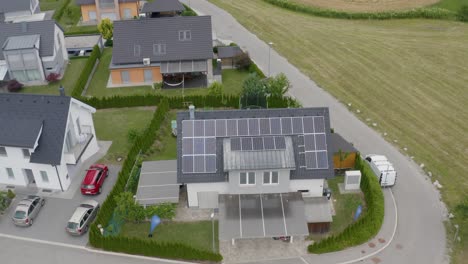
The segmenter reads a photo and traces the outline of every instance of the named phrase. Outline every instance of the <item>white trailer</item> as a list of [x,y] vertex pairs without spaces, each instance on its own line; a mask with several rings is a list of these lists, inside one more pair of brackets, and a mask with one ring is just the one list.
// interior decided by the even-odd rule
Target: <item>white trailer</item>
[[376,155],[372,154],[366,156],[365,159],[369,164],[371,168],[377,177],[381,186],[384,187],[390,187],[394,185],[397,177],[397,173],[392,165],[385,156],[381,155]]

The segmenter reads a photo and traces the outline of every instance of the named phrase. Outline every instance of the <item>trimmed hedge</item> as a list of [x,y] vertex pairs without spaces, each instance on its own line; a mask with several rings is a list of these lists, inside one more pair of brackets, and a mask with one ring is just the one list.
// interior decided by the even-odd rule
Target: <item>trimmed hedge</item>
[[65,11],[65,10],[69,4],[70,4],[71,0],[65,0],[63,4],[54,12],[53,19],[57,21],[60,21]]
[[252,61],[251,62],[251,63],[248,69],[248,72],[251,73],[256,73],[261,79],[266,78],[265,74],[261,71],[259,67]]
[[89,78],[91,77],[92,70],[95,64],[97,59],[100,58],[101,54],[100,48],[96,45],[95,45],[92,52],[91,53],[78,79],[73,88],[72,93],[71,92],[72,97],[79,98],[81,99],[81,95]]
[[360,187],[365,196],[365,200],[367,207],[367,209],[358,220],[349,226],[341,233],[335,236],[331,236],[318,242],[308,246],[308,251],[311,253],[316,253],[318,254],[339,251],[349,247],[356,246],[364,243],[376,236],[380,229],[383,222],[385,210],[384,209],[384,200],[383,193],[377,178],[367,163],[365,163],[357,154],[356,163],[356,169],[360,170],[362,174]]
[[100,34],[100,33],[97,28],[83,29],[81,29],[85,27],[73,27],[71,30],[64,33],[65,36],[69,36],[84,35],[91,35]]
[[346,19],[369,19],[378,20],[395,19],[414,18],[437,19],[456,19],[456,14],[452,11],[440,8],[420,8],[401,11],[390,11],[369,13],[363,12],[352,12],[340,11],[315,7],[297,3],[287,0],[262,0],[273,5],[293,11],[299,12],[322,17]]
[[183,5],[185,9],[181,14],[181,16],[198,16],[198,14],[192,9],[188,6],[184,4]]

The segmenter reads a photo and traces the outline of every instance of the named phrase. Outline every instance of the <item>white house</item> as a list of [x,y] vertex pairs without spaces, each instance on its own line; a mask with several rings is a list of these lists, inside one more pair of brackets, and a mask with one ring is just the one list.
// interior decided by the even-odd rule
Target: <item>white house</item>
[[56,73],[63,76],[67,63],[68,58],[63,31],[53,20],[45,20],[43,21],[12,23],[0,23],[0,80],[7,79],[15,79],[24,84],[41,84],[45,82],[47,76],[51,73]]
[[[309,205],[304,201],[316,198],[323,201],[325,179],[334,177],[333,154],[329,149],[330,143],[330,122],[328,108],[264,109],[204,111],[196,111],[192,105],[190,111],[177,113],[177,143],[178,149],[177,172],[177,182],[187,187],[188,207],[209,208],[219,208],[220,239],[227,240],[242,238],[274,237],[279,236],[303,236],[308,234],[308,221],[305,215],[305,208]],[[325,212],[327,221],[331,221],[331,212]],[[320,213],[312,210],[315,215]]]
[[29,20],[29,21],[34,20],[43,20],[45,16],[45,13],[40,13],[40,9],[39,0],[0,0],[0,22],[13,22]]
[[72,180],[69,174],[69,170],[78,163],[87,159],[99,150],[95,133],[92,115],[96,110],[92,107],[68,96],[35,95],[31,94],[0,94],[0,154],[0,184],[34,187],[38,188],[64,191],[68,189]]

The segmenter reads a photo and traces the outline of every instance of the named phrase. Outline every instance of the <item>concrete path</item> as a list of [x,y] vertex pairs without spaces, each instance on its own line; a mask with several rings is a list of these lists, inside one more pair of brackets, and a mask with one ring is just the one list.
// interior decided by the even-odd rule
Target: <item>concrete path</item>
[[[370,263],[448,263],[443,222],[446,214],[446,208],[440,200],[439,193],[435,190],[430,181],[416,164],[408,157],[402,154],[393,146],[384,140],[381,135],[367,126],[352,114],[348,109],[292,65],[272,49],[271,56],[271,74],[283,73],[287,75],[293,87],[289,93],[301,101],[304,107],[313,106],[329,106],[331,115],[332,127],[349,141],[354,143],[357,148],[364,154],[375,153],[386,155],[394,164],[399,174],[396,186],[391,190],[394,194],[398,208],[398,225],[394,239],[387,248],[380,253],[366,260]],[[231,40],[247,50],[253,59],[264,72],[268,72],[268,45],[239,24],[230,14],[205,0],[190,0],[190,6],[200,14],[212,15],[213,30],[218,39]],[[327,259],[326,263],[338,263],[344,260],[351,260],[360,255],[364,255],[385,244],[377,241],[370,241],[375,244],[374,248],[364,245],[356,248],[321,256],[311,255],[304,256],[300,261],[311,263],[317,259]],[[386,230],[392,230],[392,222],[387,219],[392,211],[389,190],[385,191],[387,217],[381,233],[377,238],[389,241],[391,233]],[[282,263],[275,261],[267,261],[266,263]],[[296,263],[297,259],[288,261]],[[187,5],[189,0],[183,0]]]

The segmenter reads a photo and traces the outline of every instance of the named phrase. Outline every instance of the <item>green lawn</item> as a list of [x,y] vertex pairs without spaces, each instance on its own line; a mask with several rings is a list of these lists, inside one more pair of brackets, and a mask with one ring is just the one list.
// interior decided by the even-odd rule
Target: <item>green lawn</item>
[[69,60],[69,64],[66,69],[63,79],[56,83],[51,84],[47,85],[37,86],[32,86],[24,87],[21,92],[25,93],[44,94],[51,94],[58,95],[59,93],[58,89],[61,83],[65,89],[66,95],[71,95],[71,92],[83,68],[87,61],[87,58],[81,58],[77,59]]
[[[199,221],[197,222],[165,222],[156,227],[152,238],[148,238],[150,223],[146,222],[137,224],[131,223],[125,223],[122,228],[121,234],[128,237],[137,237],[145,239],[150,239],[162,242],[175,242],[185,244],[201,250],[212,251],[212,225],[211,221]],[[218,222],[215,220],[215,248],[217,252],[219,250],[218,231]]]
[[[182,96],[182,92],[185,95],[192,95],[196,94],[200,95],[209,93],[206,88],[169,89],[164,89],[156,90],[149,86],[121,87],[123,88],[106,88],[110,73],[109,67],[112,57],[112,48],[105,48],[98,67],[92,79],[87,91],[86,95],[91,96],[102,97],[116,95],[129,95],[153,93],[156,94],[163,94],[169,96]],[[248,72],[235,70],[223,70],[223,83],[226,94],[235,94],[240,92],[243,80],[248,77]]]
[[131,146],[127,136],[129,130],[134,129],[141,132],[144,130],[149,123],[153,115],[155,108],[153,107],[138,107],[136,108],[102,109],[97,111],[94,115],[94,123],[98,140],[111,141],[113,142],[106,156],[101,161],[105,163],[118,163],[117,158],[121,157],[125,158]]
[[41,11],[51,10],[55,10],[59,8],[67,0],[40,0],[39,2]]
[[461,7],[465,5],[468,6],[468,0],[443,0],[433,6],[437,7],[444,8],[449,10],[457,12]]
[[[364,121],[368,119],[378,124],[375,129],[382,133],[388,133],[387,139],[419,163],[425,163],[425,170],[432,172],[432,181],[438,180],[443,186],[441,193],[451,212],[467,196],[468,184],[468,164],[467,160],[468,138],[466,132],[468,128],[468,85],[468,53],[465,48],[468,41],[468,23],[448,21],[415,19],[377,21],[359,20],[326,19],[290,11],[270,5],[260,0],[209,0],[232,14],[238,21],[264,41],[271,41],[275,43],[274,49],[335,97],[344,103],[352,103],[352,111],[360,110],[359,118]],[[466,252],[455,258],[460,261],[468,257],[468,241],[465,236],[457,252]],[[458,223],[462,227],[461,233],[468,234],[468,219],[455,218],[452,223]]]
[[177,146],[176,137],[172,135],[171,120],[176,120],[176,111],[171,111],[168,115],[163,123],[161,128],[159,129],[157,137],[152,147],[148,151],[145,155],[143,159],[151,161],[156,160],[172,160],[177,159]]

